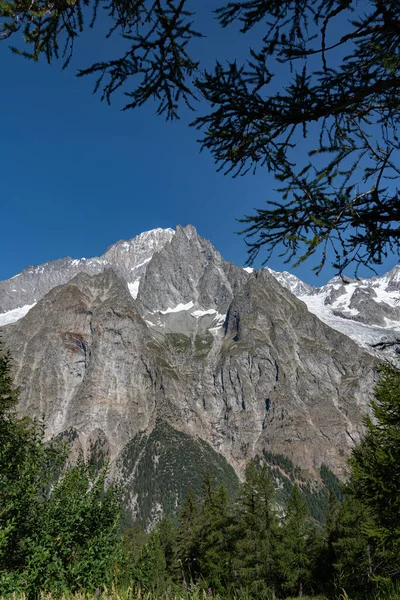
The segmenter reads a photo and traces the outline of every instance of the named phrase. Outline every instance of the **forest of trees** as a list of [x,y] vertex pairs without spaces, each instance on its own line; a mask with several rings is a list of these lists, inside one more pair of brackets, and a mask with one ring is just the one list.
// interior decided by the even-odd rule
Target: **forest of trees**
[[[190,42],[201,37],[186,0],[0,0],[0,40],[18,39],[13,51],[36,61],[43,55],[49,62],[62,56],[68,64],[85,23],[95,24],[100,7],[106,9],[110,35],[120,34],[127,46],[122,56],[94,63],[78,74],[96,76],[95,90],[108,102],[117,91],[126,90],[129,108],[138,108],[149,100],[158,102],[156,112],[177,119],[181,105],[190,106],[200,99],[203,112],[191,123],[202,132],[201,146],[209,150],[220,169],[237,176],[262,167],[275,174],[279,195],[266,198],[266,205],[243,219],[251,261],[262,249],[268,258],[276,249],[298,263],[314,254],[318,273],[329,259],[339,274],[350,265],[375,266],[400,248],[399,136],[400,112],[400,0],[257,0],[228,2],[215,12],[220,27],[239,25],[240,34],[252,34],[249,57],[216,63],[208,71],[191,54]],[[79,457],[73,464],[61,440],[46,441],[43,422],[17,418],[18,389],[13,386],[10,355],[0,347],[0,596],[21,592],[33,599],[41,593],[97,592],[115,585],[162,593],[191,588],[226,598],[265,599],[321,594],[329,598],[400,598],[400,372],[393,367],[383,366],[363,441],[353,450],[340,504],[332,491],[324,525],[310,516],[303,490],[295,485],[285,507],[275,499],[273,472],[265,459],[248,463],[237,498],[228,498],[225,488],[206,476],[200,498],[190,493],[175,522],[165,518],[148,533],[136,526],[125,530],[120,485],[108,481],[107,465],[99,469]],[[276,88],[277,74],[287,79]]]
[[98,471],[79,457],[73,465],[68,462],[65,448],[55,440],[45,443],[43,423],[18,418],[15,411],[19,393],[12,383],[10,354],[3,351],[0,357],[0,596],[21,591],[33,598],[43,591],[56,593],[84,591],[91,592],[116,585],[166,594],[183,587],[226,598],[266,599],[319,594],[334,598],[343,589],[352,598],[373,598],[375,593],[397,585],[400,576],[400,373],[391,367],[383,367],[373,404],[374,418],[366,421],[366,436],[352,453],[343,501],[339,505],[332,490],[325,525],[311,519],[303,492],[296,484],[285,507],[276,502],[272,473],[266,461],[248,462],[238,496],[229,499],[224,488],[208,476],[204,479],[201,497],[189,494],[175,522],[165,518],[146,534],[138,525],[124,530],[120,486],[106,483],[107,465]]

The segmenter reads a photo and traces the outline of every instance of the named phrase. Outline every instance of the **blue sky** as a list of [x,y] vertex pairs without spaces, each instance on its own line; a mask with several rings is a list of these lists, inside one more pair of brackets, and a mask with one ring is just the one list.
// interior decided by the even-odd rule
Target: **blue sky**
[[[268,192],[275,185],[272,177],[265,172],[234,179],[217,172],[211,156],[206,152],[201,153],[197,141],[198,133],[188,127],[192,115],[184,115],[180,122],[169,123],[154,114],[154,106],[149,105],[137,111],[122,112],[118,98],[110,107],[91,94],[92,82],[88,79],[78,79],[73,75],[78,67],[85,67],[105,52],[103,41],[97,34],[90,33],[77,46],[76,57],[69,69],[62,71],[60,64],[33,63],[10,53],[4,41],[0,46],[0,59],[2,66],[2,91],[0,98],[2,121],[0,142],[1,194],[0,279],[9,278],[27,266],[66,256],[77,258],[102,254],[109,245],[120,239],[128,239],[143,231],[158,227],[193,224],[201,235],[211,240],[225,258],[243,265],[248,257],[243,239],[234,233],[242,227],[235,219],[253,213],[253,207],[262,207]],[[198,51],[209,62],[216,54],[232,58],[238,50],[237,38],[230,29],[199,42]],[[320,286],[333,275],[329,267],[318,278],[312,273],[312,259],[293,272],[304,280]],[[268,264],[275,270],[289,269],[277,257]],[[379,270],[383,273],[397,263],[394,257]],[[216,3],[207,0],[202,7],[208,9]],[[247,40],[241,40],[242,48],[246,48]]]

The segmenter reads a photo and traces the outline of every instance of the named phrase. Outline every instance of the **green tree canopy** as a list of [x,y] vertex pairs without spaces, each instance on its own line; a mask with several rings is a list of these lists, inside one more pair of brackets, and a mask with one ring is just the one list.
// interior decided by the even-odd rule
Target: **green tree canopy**
[[276,552],[278,532],[278,523],[272,479],[265,462],[260,468],[252,460],[245,468],[245,481],[242,486],[240,495],[235,507],[235,513],[237,525],[235,549],[232,561],[236,585],[246,588],[258,598],[269,597],[276,582]]
[[365,533],[364,523],[371,518],[364,504],[350,493],[339,508],[334,530],[330,530],[330,540],[332,544],[331,563],[333,579],[337,592],[345,589],[348,594],[365,598],[371,590],[371,579],[374,569],[374,562],[373,549],[370,538]]
[[199,508],[196,497],[192,490],[189,490],[186,500],[179,518],[179,523],[177,535],[177,562],[181,571],[179,574],[182,580],[187,581],[195,580],[199,574],[199,551],[198,544]]
[[282,523],[280,544],[278,550],[278,565],[282,589],[290,593],[300,595],[306,590],[310,591],[314,566],[316,546],[318,542],[315,529],[312,524],[307,503],[300,489],[295,485],[290,496],[286,512]]
[[20,391],[13,385],[10,354],[3,352],[0,345],[0,595],[22,591],[33,597],[38,596],[38,592],[92,590],[105,585],[110,586],[119,574],[118,570],[122,560],[122,539],[120,533],[121,507],[120,492],[117,485],[106,486],[107,467],[96,472],[81,460],[75,465],[66,468],[67,449],[54,441],[44,442],[44,424],[26,419],[18,419],[15,413]]
[[216,485],[209,474],[204,477],[202,500],[198,521],[197,540],[199,555],[199,567],[201,575],[215,591],[223,592],[226,588],[231,576],[231,554],[232,550],[230,530],[231,520],[226,489],[223,485]]
[[371,517],[364,522],[364,532],[374,542],[377,552],[382,554],[385,568],[381,569],[382,574],[395,575],[398,579],[400,572],[400,371],[387,365],[381,368],[381,375],[375,390],[375,399],[372,403],[373,418],[367,417],[366,422],[367,432],[360,444],[354,448],[351,459],[351,476],[349,492],[365,506]]
[[125,45],[121,54],[83,68],[78,75],[95,75],[95,88],[108,103],[117,90],[124,91],[128,99],[125,108],[136,108],[152,98],[158,103],[157,113],[176,119],[181,105],[193,106],[201,98],[201,112],[193,123],[202,133],[202,146],[210,151],[221,169],[236,176],[261,167],[275,174],[279,195],[268,192],[265,206],[243,219],[250,262],[262,249],[267,259],[278,248],[288,259],[300,261],[318,252],[316,270],[320,270],[332,252],[334,266],[340,274],[349,264],[374,266],[381,263],[387,254],[400,248],[400,197],[396,181],[399,176],[400,64],[400,3],[396,0],[233,0],[216,7],[215,15],[221,27],[235,27],[233,35],[248,35],[250,48],[248,57],[233,56],[226,64],[217,60],[214,68],[206,70],[193,55],[192,41],[205,32],[198,32],[193,0],[0,0],[0,39],[23,40],[14,50],[37,61],[42,54],[49,62],[62,56],[68,64],[78,37],[87,25],[94,27],[100,8],[108,12],[109,36],[121,36]]
[[16,414],[16,407],[19,397],[19,391],[13,384],[11,370],[11,356],[0,347],[0,594],[16,589],[30,556],[29,542],[32,535],[39,531],[38,520],[43,504],[43,500],[47,495],[50,482],[64,457],[59,448],[53,444],[44,445],[43,440],[43,425],[26,419],[18,420]]

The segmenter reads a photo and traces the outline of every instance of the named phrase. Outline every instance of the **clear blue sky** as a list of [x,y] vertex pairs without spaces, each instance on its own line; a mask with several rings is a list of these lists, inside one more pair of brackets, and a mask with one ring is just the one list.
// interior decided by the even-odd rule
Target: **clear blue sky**
[[[121,102],[107,105],[91,94],[92,82],[87,79],[78,79],[73,75],[77,68],[87,66],[106,51],[102,39],[92,32],[77,45],[76,57],[69,69],[62,71],[60,64],[33,63],[10,53],[5,42],[0,44],[0,59],[2,67],[2,90],[0,96],[1,132],[0,142],[1,194],[0,279],[9,278],[30,264],[38,264],[64,256],[87,257],[102,254],[109,245],[120,239],[128,239],[143,231],[158,227],[193,224],[201,235],[211,240],[224,257],[242,266],[248,257],[243,239],[234,233],[241,227],[235,220],[263,205],[269,189],[275,185],[272,177],[263,172],[234,180],[217,172],[211,156],[206,152],[200,153],[196,131],[187,127],[191,117],[184,116],[180,122],[169,123],[154,114],[154,107],[150,105],[137,111],[121,112]],[[210,62],[216,54],[234,57],[238,49],[237,38],[230,29],[197,43],[199,53]],[[305,281],[321,286],[333,274],[328,267],[318,279],[311,271],[314,262],[309,261],[293,272]],[[276,257],[268,265],[277,270],[289,269]],[[384,273],[398,261],[394,258],[379,270]],[[202,10],[215,6],[215,1],[206,0]],[[249,42],[243,39],[242,48]]]

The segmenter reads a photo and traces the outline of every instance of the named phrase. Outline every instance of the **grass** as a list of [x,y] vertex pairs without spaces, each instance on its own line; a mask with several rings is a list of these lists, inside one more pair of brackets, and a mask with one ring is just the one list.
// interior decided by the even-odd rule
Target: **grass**
[[[145,591],[129,589],[120,591],[114,589],[110,591],[106,590],[102,592],[69,594],[67,593],[54,594],[50,593],[41,593],[38,600],[257,600],[256,598],[240,593],[236,596],[225,597],[218,594],[214,595],[210,591],[196,589],[192,590],[188,589],[181,592],[173,592],[160,594]],[[20,594],[13,594],[7,597],[7,600],[28,600],[24,593]],[[324,596],[302,596],[302,600],[329,600]],[[347,596],[336,599],[339,600],[350,600]],[[286,598],[286,600],[295,600],[295,598]],[[6,599],[0,596],[0,600],[6,600]]]
[[[243,592],[239,592],[231,596],[222,596],[218,594],[214,595],[209,589],[208,591],[200,589],[196,585],[192,588],[189,587],[178,592],[158,593],[129,588],[122,591],[117,589],[107,590],[102,591],[98,590],[93,593],[78,593],[74,594],[66,593],[60,593],[56,594],[48,593],[41,593],[38,600],[258,600],[258,599]],[[376,594],[368,600],[400,600],[400,586],[394,586],[389,589]],[[344,591],[331,599],[321,595],[313,596],[302,596],[302,600],[354,600]],[[7,600],[28,600],[25,594],[14,594],[7,596]],[[291,597],[284,600],[298,600],[298,597]],[[6,600],[3,596],[0,600]]]

